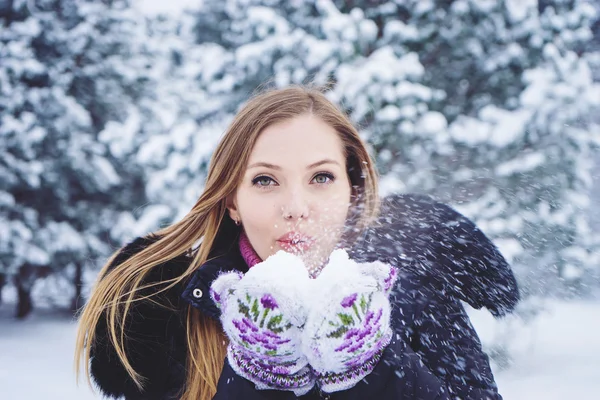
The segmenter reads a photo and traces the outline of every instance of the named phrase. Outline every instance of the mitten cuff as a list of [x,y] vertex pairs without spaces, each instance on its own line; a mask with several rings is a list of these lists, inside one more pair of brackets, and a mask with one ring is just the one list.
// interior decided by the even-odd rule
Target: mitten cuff
[[390,335],[379,342],[379,349],[374,353],[372,357],[367,360],[363,364],[357,365],[346,371],[338,373],[328,372],[321,372],[315,371],[316,378],[322,392],[331,393],[346,390],[353,387],[364,378],[370,374],[374,370],[386,348],[391,340],[391,335]]
[[[280,365],[262,365],[246,355],[243,350],[240,350],[230,345],[228,348],[228,360],[233,370],[240,376],[254,383],[257,389],[267,389],[286,390],[293,391],[296,396],[301,396],[309,392],[315,384],[315,378],[312,371],[307,364],[299,368],[298,362],[288,366]],[[295,370],[298,372],[289,373]]]

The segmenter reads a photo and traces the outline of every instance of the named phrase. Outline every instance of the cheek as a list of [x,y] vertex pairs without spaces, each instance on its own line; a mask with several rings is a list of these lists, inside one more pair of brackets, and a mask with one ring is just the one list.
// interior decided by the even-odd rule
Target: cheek
[[245,196],[239,196],[238,203],[239,211],[242,217],[245,230],[254,232],[259,231],[263,233],[268,227],[272,227],[274,222],[273,219],[273,210],[271,204],[258,196],[247,195]]
[[334,228],[340,228],[345,223],[350,205],[350,190],[340,190],[327,196],[320,201],[318,205],[319,218],[319,222],[326,226]]
[[273,204],[265,200],[264,196],[255,196],[242,193],[238,198],[238,208],[242,218],[243,224],[243,228],[247,235],[251,244],[261,259],[265,259],[273,253],[273,245],[272,240],[277,223]]

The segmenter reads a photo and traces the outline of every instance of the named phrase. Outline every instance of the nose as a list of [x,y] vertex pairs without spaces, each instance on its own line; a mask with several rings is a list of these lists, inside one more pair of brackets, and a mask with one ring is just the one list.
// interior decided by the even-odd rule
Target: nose
[[306,193],[301,189],[290,190],[285,197],[285,200],[281,207],[283,216],[286,221],[291,221],[303,219],[308,219],[310,215],[310,202]]

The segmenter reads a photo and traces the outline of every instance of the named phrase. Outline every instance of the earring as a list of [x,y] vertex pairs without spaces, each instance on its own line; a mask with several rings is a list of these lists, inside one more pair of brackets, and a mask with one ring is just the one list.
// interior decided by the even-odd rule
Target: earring
[[235,226],[240,226],[240,221],[236,219],[235,218],[234,223],[237,225]]

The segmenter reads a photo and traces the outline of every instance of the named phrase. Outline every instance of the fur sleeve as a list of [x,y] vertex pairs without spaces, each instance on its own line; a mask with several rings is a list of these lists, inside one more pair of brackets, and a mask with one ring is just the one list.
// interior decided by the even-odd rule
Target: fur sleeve
[[[96,337],[91,349],[90,368],[92,378],[103,395],[110,398],[142,399],[164,399],[169,398],[168,394],[182,387],[185,367],[185,340],[183,312],[184,308],[180,301],[181,286],[177,286],[152,298],[159,303],[173,307],[179,311],[173,311],[148,301],[133,302],[125,323],[125,349],[128,360],[136,371],[147,379],[144,392],[140,392],[126,371],[110,341],[106,318],[100,318],[95,332]],[[162,265],[157,266],[149,275],[145,283],[157,282],[178,276],[185,270],[190,261],[184,256],[180,256]],[[120,250],[108,269],[115,268],[126,259],[155,241],[156,237],[150,236],[136,239]],[[154,291],[158,290],[161,286],[157,286]]]

